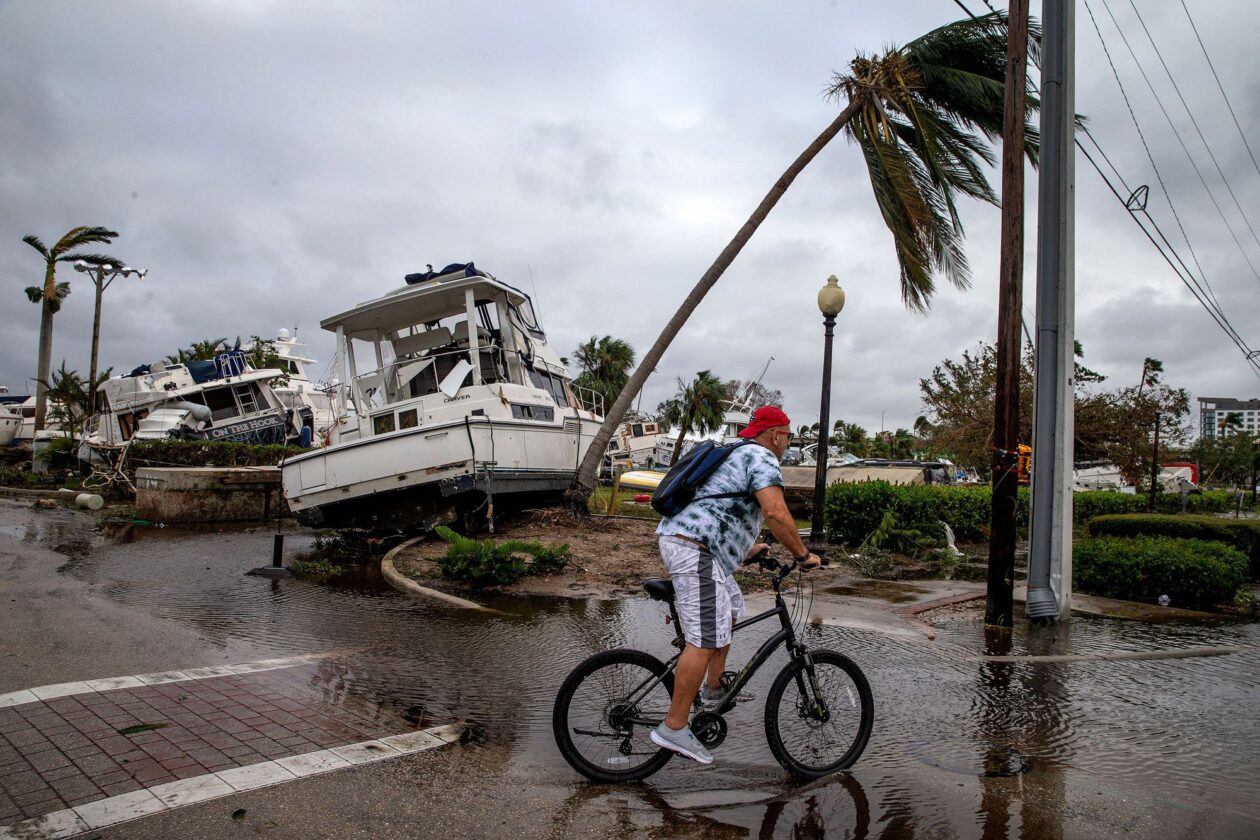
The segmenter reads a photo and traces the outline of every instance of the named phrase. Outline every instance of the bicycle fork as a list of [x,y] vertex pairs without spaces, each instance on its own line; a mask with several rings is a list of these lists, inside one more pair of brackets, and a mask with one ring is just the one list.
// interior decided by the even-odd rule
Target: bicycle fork
[[830,711],[819,687],[812,657],[807,649],[800,652],[805,664],[804,668],[796,674],[796,679],[798,690],[802,699],[800,710],[802,717],[809,716],[823,723],[829,722],[830,716]]

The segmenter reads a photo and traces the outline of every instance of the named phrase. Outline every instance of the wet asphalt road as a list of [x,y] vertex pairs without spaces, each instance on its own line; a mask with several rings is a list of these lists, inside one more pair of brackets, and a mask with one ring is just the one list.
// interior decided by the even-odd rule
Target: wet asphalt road
[[[940,645],[850,632],[831,633],[821,641],[848,649],[869,672],[879,706],[876,735],[854,773],[803,788],[788,782],[765,748],[758,703],[732,714],[732,734],[710,769],[675,761],[645,784],[612,788],[584,783],[558,758],[546,720],[557,683],[586,653],[628,641],[662,653],[660,617],[646,600],[503,602],[508,617],[482,620],[407,599],[368,578],[333,587],[241,577],[241,570],[267,561],[269,533],[157,531],[137,528],[99,535],[86,515],[0,501],[0,571],[5,609],[0,612],[0,692],[60,681],[190,667],[335,648],[353,648],[339,679],[375,702],[439,719],[470,719],[478,735],[472,743],[207,802],[98,832],[99,837],[605,837],[877,836],[882,837],[1257,837],[1256,635],[1247,627],[1172,628],[1177,644],[1243,643],[1244,656],[1170,663],[1116,663],[1092,670],[1059,666],[999,667],[958,661],[976,639],[966,620],[943,629]],[[1095,649],[1150,647],[1162,639],[1113,623],[1073,628],[1075,643]],[[293,535],[290,555],[311,539]]]

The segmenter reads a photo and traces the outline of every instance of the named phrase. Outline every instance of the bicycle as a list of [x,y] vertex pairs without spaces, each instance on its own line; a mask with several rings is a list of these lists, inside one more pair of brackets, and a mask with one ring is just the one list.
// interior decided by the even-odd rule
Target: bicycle
[[[764,723],[768,744],[777,761],[797,779],[815,779],[852,766],[864,751],[874,723],[874,705],[869,683],[859,667],[845,655],[829,649],[808,649],[797,639],[793,617],[780,590],[782,582],[796,570],[799,563],[783,564],[763,552],[744,562],[775,573],[772,583],[775,607],[735,624],[733,632],[778,616],[782,628],[764,642],[741,671],[721,674],[725,692],[716,704],[706,709],[697,697],[691,729],[709,750],[723,743],[728,729],[724,715],[735,706],[737,695],[780,645],[785,645],[791,659],[776,677],[766,697]],[[667,663],[641,650],[621,648],[595,654],[576,667],[561,685],[553,709],[553,731],[560,753],[575,770],[593,781],[609,783],[641,780],[660,770],[675,754],[652,743],[648,735],[665,718],[672,699],[674,670],[685,645],[674,601],[673,583],[666,579],[649,579],[643,584],[651,599],[667,603],[677,635],[672,644],[680,650]],[[801,598],[798,580],[797,606]]]

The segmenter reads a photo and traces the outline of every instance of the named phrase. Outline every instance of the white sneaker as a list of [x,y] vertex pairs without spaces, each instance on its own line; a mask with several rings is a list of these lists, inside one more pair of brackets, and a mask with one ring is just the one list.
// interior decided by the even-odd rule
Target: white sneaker
[[651,740],[658,746],[686,756],[703,765],[707,765],[713,763],[713,757],[699,741],[688,727],[678,731],[671,729],[663,722],[650,733]]

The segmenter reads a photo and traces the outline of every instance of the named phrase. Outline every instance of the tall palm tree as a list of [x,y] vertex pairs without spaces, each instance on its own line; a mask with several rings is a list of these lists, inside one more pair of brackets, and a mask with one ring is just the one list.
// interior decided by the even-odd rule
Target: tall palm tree
[[681,453],[685,435],[692,430],[702,435],[719,430],[724,425],[726,392],[724,383],[709,370],[697,372],[696,378],[688,383],[679,378],[677,395],[666,404],[664,415],[669,425],[678,427],[678,436],[670,464],[676,463]]
[[629,379],[629,371],[634,366],[635,352],[631,345],[623,340],[606,335],[601,338],[593,336],[575,350],[575,360],[581,369],[573,384],[592,390],[603,398],[605,410],[611,407]]
[[70,290],[69,282],[57,282],[55,274],[57,263],[80,261],[94,265],[111,264],[123,264],[118,260],[105,255],[75,252],[75,249],[93,244],[110,244],[119,234],[106,228],[81,226],[68,231],[50,250],[38,237],[31,235],[24,236],[22,240],[38,251],[46,264],[43,286],[26,287],[25,292],[30,301],[41,305],[41,315],[36,384],[36,410],[33,429],[37,432],[44,428],[47,410],[47,394],[52,352],[53,319]]
[[856,424],[845,424],[841,436],[842,440],[840,444],[844,451],[858,458],[866,458],[870,450],[866,429]]
[[[950,23],[900,47],[892,47],[876,57],[860,54],[850,63],[848,73],[835,73],[827,94],[837,101],[848,100],[838,116],[791,164],[688,295],[644,357],[608,413],[581,464],[567,496],[577,509],[585,510],[601,457],[617,423],[687,319],[737,256],[798,175],[842,130],[861,150],[878,209],[891,234],[900,269],[900,292],[907,308],[925,312],[935,289],[933,275],[942,275],[959,289],[969,285],[969,271],[963,248],[963,229],[954,200],[960,194],[995,204],[999,202],[982,168],[996,160],[989,143],[1001,135],[1003,121],[1007,20],[1002,12]],[[1028,125],[1024,151],[1035,161],[1037,133]],[[1030,27],[1030,51],[1035,59],[1039,38],[1035,27]],[[1030,91],[1025,95],[1030,113],[1039,104]]]

